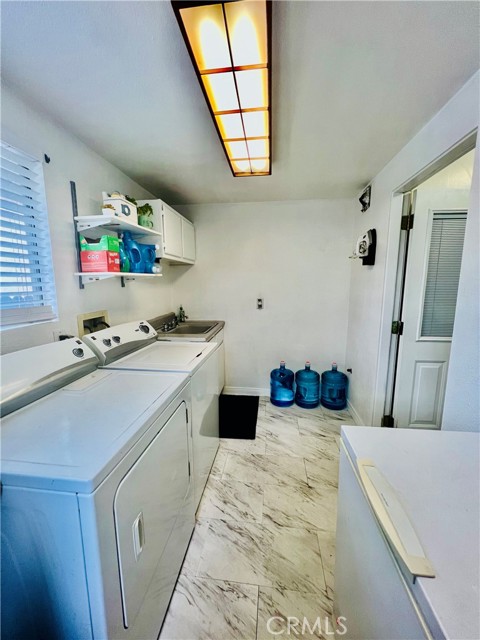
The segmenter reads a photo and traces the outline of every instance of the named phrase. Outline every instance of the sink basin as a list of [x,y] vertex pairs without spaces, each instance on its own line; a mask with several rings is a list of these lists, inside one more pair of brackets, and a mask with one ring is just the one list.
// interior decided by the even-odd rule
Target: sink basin
[[209,341],[220,332],[224,325],[224,321],[210,320],[188,320],[180,324],[174,329],[168,331],[164,331],[164,327],[170,325],[176,316],[172,313],[161,315],[148,321],[158,333],[157,339],[169,341],[175,340],[180,341],[192,341],[205,342]]
[[168,332],[170,334],[180,334],[182,335],[187,334],[189,335],[194,334],[194,335],[206,333],[212,329],[217,323],[209,324],[200,324],[186,323],[178,326],[174,329]]

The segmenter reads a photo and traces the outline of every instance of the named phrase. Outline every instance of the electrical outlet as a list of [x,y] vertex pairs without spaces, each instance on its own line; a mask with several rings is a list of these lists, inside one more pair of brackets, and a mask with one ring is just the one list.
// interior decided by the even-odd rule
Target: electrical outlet
[[257,298],[257,309],[260,310],[264,309],[264,302],[263,298]]
[[53,334],[54,341],[60,341],[60,336],[68,335],[68,332],[65,330],[55,330],[54,329]]

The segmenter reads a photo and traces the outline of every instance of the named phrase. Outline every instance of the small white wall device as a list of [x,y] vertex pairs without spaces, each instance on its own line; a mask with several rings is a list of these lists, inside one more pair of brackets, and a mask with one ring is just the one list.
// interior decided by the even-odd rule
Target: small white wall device
[[363,265],[374,265],[375,261],[376,247],[376,229],[371,229],[357,239],[355,248],[350,258],[361,258]]
[[371,185],[369,185],[362,194],[359,199],[360,204],[361,203],[362,207],[361,211],[363,212],[367,211],[370,206],[371,200]]

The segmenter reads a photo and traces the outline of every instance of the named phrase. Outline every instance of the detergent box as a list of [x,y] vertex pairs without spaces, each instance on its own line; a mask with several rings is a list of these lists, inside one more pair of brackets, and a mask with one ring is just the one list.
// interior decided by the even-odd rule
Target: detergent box
[[105,250],[97,251],[84,250],[80,252],[82,272],[120,272],[120,257],[118,252]]
[[104,251],[119,252],[119,241],[118,237],[114,236],[106,235],[102,235],[99,240],[91,240],[86,238],[82,235],[80,235],[80,247],[81,251]]

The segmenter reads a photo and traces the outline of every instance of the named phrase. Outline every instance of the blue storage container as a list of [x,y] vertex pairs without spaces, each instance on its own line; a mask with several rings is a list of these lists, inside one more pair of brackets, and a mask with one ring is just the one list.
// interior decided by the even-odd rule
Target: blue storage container
[[319,405],[320,399],[319,383],[320,379],[318,372],[311,370],[311,366],[309,360],[305,364],[305,369],[297,371],[295,375],[296,388],[295,401],[298,406],[309,409],[317,407]]
[[321,382],[321,404],[329,409],[336,410],[340,410],[346,408],[347,400],[348,378],[344,373],[337,371],[337,364],[334,362],[330,371],[326,371],[322,373]]
[[277,406],[282,407],[292,406],[294,399],[294,393],[293,389],[294,379],[294,372],[286,368],[285,361],[280,361],[280,367],[271,371],[270,378],[270,387],[271,391],[270,398],[271,403]]
[[122,240],[120,240],[119,243],[120,266],[120,268],[121,272],[129,272],[130,270],[130,262],[126,249]]
[[138,244],[143,260],[144,273],[153,273],[153,268],[155,263],[156,253],[156,246],[149,244]]
[[144,259],[137,242],[133,238],[129,231],[125,231],[123,234],[123,240],[126,252],[129,259],[130,265],[130,271],[133,273],[144,273]]

